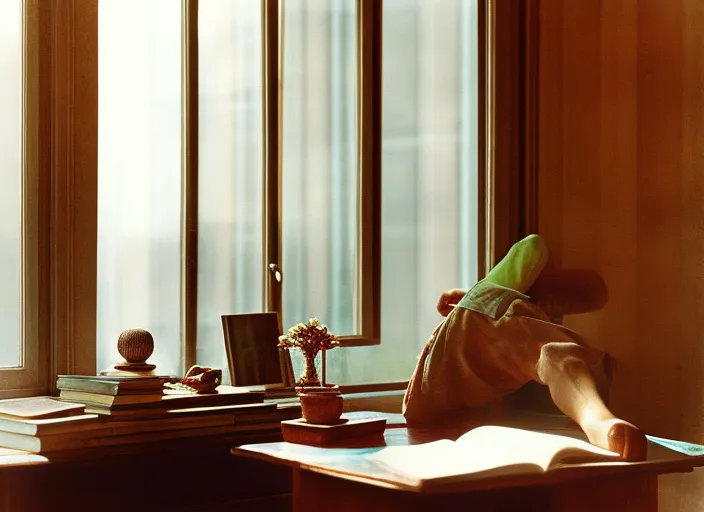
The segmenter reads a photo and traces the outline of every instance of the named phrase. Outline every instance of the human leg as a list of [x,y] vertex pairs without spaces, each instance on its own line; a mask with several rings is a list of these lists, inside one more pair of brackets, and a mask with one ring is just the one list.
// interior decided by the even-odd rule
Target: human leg
[[645,458],[647,442],[644,435],[637,427],[615,416],[607,407],[598,393],[596,384],[588,365],[589,357],[588,349],[573,343],[547,343],[542,348],[536,367],[538,379],[548,386],[554,402],[562,412],[579,424],[592,444],[618,453],[626,460],[641,460]]

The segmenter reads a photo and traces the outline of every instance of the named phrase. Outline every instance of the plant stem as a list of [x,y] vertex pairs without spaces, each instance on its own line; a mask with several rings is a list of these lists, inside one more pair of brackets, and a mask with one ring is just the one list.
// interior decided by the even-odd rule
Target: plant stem
[[322,378],[322,386],[326,386],[326,350],[324,347],[322,350],[321,362]]

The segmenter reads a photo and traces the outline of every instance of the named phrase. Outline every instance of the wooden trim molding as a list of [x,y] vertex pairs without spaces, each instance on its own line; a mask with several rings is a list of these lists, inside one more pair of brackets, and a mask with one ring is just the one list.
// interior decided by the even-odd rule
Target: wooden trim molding
[[493,0],[480,0],[478,4],[478,51],[477,56],[479,85],[478,89],[478,132],[479,136],[478,145],[478,177],[477,197],[478,203],[478,238],[477,243],[478,259],[478,278],[482,279],[493,265],[493,211],[492,191],[493,181],[493,94],[493,60],[494,54],[493,31]]
[[97,54],[98,0],[57,0],[51,3],[51,89],[42,93],[43,98],[51,98],[51,202],[50,241],[52,371],[50,383],[52,388],[58,373],[94,373],[96,357],[96,310],[97,234]]
[[20,342],[19,366],[0,370],[0,398],[36,394],[46,389],[47,383],[48,351],[42,347],[42,341],[49,338],[51,329],[48,298],[50,286],[48,234],[50,218],[49,154],[50,126],[45,120],[50,119],[50,105],[45,99],[50,86],[49,76],[50,64],[45,52],[50,42],[48,36],[51,23],[50,10],[38,0],[26,0],[23,4],[22,33],[24,51],[22,58],[22,93],[23,99],[22,124],[17,128],[22,130],[22,168],[15,170],[21,174],[21,299],[20,339],[6,342]]
[[197,359],[198,309],[198,209],[199,117],[198,88],[199,82],[198,51],[198,0],[183,0],[182,27],[182,139],[183,143],[182,170],[182,260],[181,293],[182,313],[181,317],[185,370],[196,364]]
[[521,201],[518,238],[538,231],[538,142],[539,110],[538,106],[539,46],[539,0],[524,0],[522,20],[524,20],[521,29],[522,54],[520,74],[523,85],[523,93],[521,113],[521,140],[523,168]]
[[360,324],[361,335],[340,337],[341,346],[346,347],[380,344],[381,319],[381,136],[382,84],[382,34],[383,26],[382,13],[383,3],[375,0],[357,0],[357,59],[358,95],[357,99],[358,123],[359,201],[359,221],[357,291],[358,302],[355,314]]
[[[282,255],[281,243],[282,233],[282,190],[281,161],[282,103],[281,78],[283,70],[283,62],[281,56],[281,46],[283,26],[282,5],[276,0],[262,0],[262,48],[263,118],[262,122],[263,158],[263,234],[263,311],[278,313],[278,322],[279,332],[284,332],[282,318],[283,271],[281,267]],[[279,353],[284,384],[292,387],[296,381],[289,352],[281,349]]]
[[537,120],[538,107],[537,102],[538,28],[539,0],[519,0],[515,2],[491,2],[493,10],[489,26],[494,33],[490,41],[492,53],[489,78],[490,110],[488,122],[492,128],[488,134],[494,138],[489,143],[489,165],[494,165],[489,175],[492,182],[487,188],[491,231],[489,268],[502,258],[514,242],[537,229]]
[[280,16],[278,0],[262,0],[262,16],[263,52],[262,67],[264,92],[263,97],[263,136],[264,196],[263,200],[264,214],[263,240],[264,248],[264,291],[265,311],[273,311],[279,313],[280,330],[282,330],[281,320],[282,308],[282,287],[283,273],[281,268],[281,160],[280,156],[281,122],[280,59],[279,22]]

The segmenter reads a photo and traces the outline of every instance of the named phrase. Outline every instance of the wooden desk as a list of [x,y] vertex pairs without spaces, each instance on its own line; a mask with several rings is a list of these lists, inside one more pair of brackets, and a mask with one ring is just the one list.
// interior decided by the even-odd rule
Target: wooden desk
[[189,438],[165,442],[115,446],[42,455],[0,449],[0,512],[84,511],[93,510],[122,512],[127,511],[209,512],[234,509],[239,512],[272,511],[288,511],[291,507],[291,470],[283,466],[274,466],[260,461],[235,458],[229,454],[234,443],[280,440],[280,435],[259,436],[246,441],[240,435],[205,438]]
[[[602,463],[562,469],[539,475],[525,475],[470,481],[421,490],[368,461],[364,456],[380,447],[321,448],[279,442],[247,445],[232,449],[234,455],[264,460],[293,468],[293,511],[327,510],[344,511],[442,510],[459,509],[465,510],[586,511],[648,512],[657,510],[657,478],[660,474],[692,471],[695,467],[704,465],[703,457],[690,457],[654,446],[647,461],[635,463]],[[385,445],[412,444],[445,437],[455,438],[468,429],[424,431],[404,428],[393,428],[385,431]]]

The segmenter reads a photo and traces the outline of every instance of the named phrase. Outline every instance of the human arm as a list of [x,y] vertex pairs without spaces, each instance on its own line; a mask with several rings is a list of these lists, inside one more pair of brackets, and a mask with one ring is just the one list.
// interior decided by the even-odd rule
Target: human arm
[[457,303],[460,301],[467,292],[466,290],[456,289],[452,289],[442,293],[438,299],[436,307],[439,313],[444,317],[446,317]]

